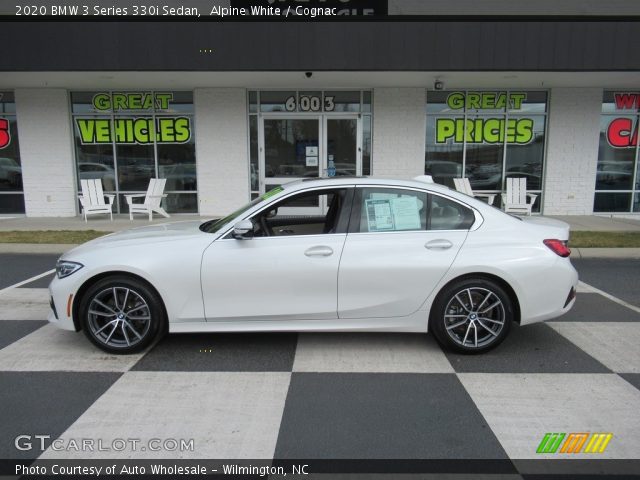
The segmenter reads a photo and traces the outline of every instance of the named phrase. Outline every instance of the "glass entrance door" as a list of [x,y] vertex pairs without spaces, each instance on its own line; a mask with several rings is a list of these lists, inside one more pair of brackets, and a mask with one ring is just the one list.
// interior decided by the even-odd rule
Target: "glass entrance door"
[[362,174],[361,159],[361,141],[360,120],[356,114],[351,116],[325,116],[324,128],[325,162],[323,173],[326,171],[326,175],[333,176],[353,176]]
[[[280,185],[302,178],[316,178],[322,176],[360,175],[362,170],[361,163],[361,134],[360,119],[358,115],[275,115],[262,115],[259,128],[260,156],[260,192],[264,193]],[[290,212],[279,213],[308,215],[321,214],[326,209],[326,205],[314,204],[299,204]]]

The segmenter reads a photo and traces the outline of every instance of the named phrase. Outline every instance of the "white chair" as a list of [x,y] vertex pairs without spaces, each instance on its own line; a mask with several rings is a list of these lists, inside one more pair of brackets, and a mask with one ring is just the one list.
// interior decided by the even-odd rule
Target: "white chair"
[[[148,214],[149,220],[151,222],[153,212],[159,213],[168,219],[170,216],[161,206],[162,199],[167,197],[167,195],[163,193],[165,188],[166,179],[151,178],[146,194],[136,194],[124,195],[128,204],[130,220],[133,220],[133,213],[139,213]],[[140,198],[144,197],[143,203],[134,203],[134,198]]]
[[464,177],[465,178],[454,178],[454,184],[457,191],[463,193],[472,197],[486,198],[489,205],[493,205],[495,198],[496,194],[488,194],[476,193],[473,191],[468,178]]
[[112,222],[113,220],[113,215],[112,211],[115,195],[111,194],[104,194],[101,179],[80,179],[82,194],[79,194],[79,199],[82,206],[82,212],[84,216],[85,222],[87,222],[87,216],[93,214],[109,214]]
[[518,177],[514,178],[506,178],[506,194],[502,194],[502,199],[504,211],[507,213],[523,213],[531,216],[532,207],[538,195],[536,194],[527,193],[526,190],[527,179],[523,177]]

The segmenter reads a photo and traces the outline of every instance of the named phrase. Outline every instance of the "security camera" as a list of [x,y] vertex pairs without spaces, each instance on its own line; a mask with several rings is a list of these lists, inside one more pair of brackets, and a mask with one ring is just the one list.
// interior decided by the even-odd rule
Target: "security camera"
[[310,71],[306,71],[308,72],[305,72],[305,76],[308,78],[311,78],[313,74],[314,73]]
[[443,90],[444,88],[444,82],[443,82],[440,80],[435,80],[434,85],[434,89],[437,90]]

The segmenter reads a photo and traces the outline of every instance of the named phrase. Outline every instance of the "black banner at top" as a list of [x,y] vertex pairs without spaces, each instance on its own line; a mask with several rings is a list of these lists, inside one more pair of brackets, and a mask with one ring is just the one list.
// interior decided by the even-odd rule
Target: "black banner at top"
[[231,0],[230,4],[231,8],[245,8],[250,15],[280,15],[289,17],[294,15],[326,17],[335,16],[388,16],[388,0]]

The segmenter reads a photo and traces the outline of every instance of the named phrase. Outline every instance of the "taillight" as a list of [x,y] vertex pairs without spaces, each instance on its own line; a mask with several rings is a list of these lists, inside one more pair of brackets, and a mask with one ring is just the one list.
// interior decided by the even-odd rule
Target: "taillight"
[[571,253],[570,249],[567,245],[567,241],[564,241],[556,239],[546,239],[542,242],[556,254],[562,257],[568,257]]

